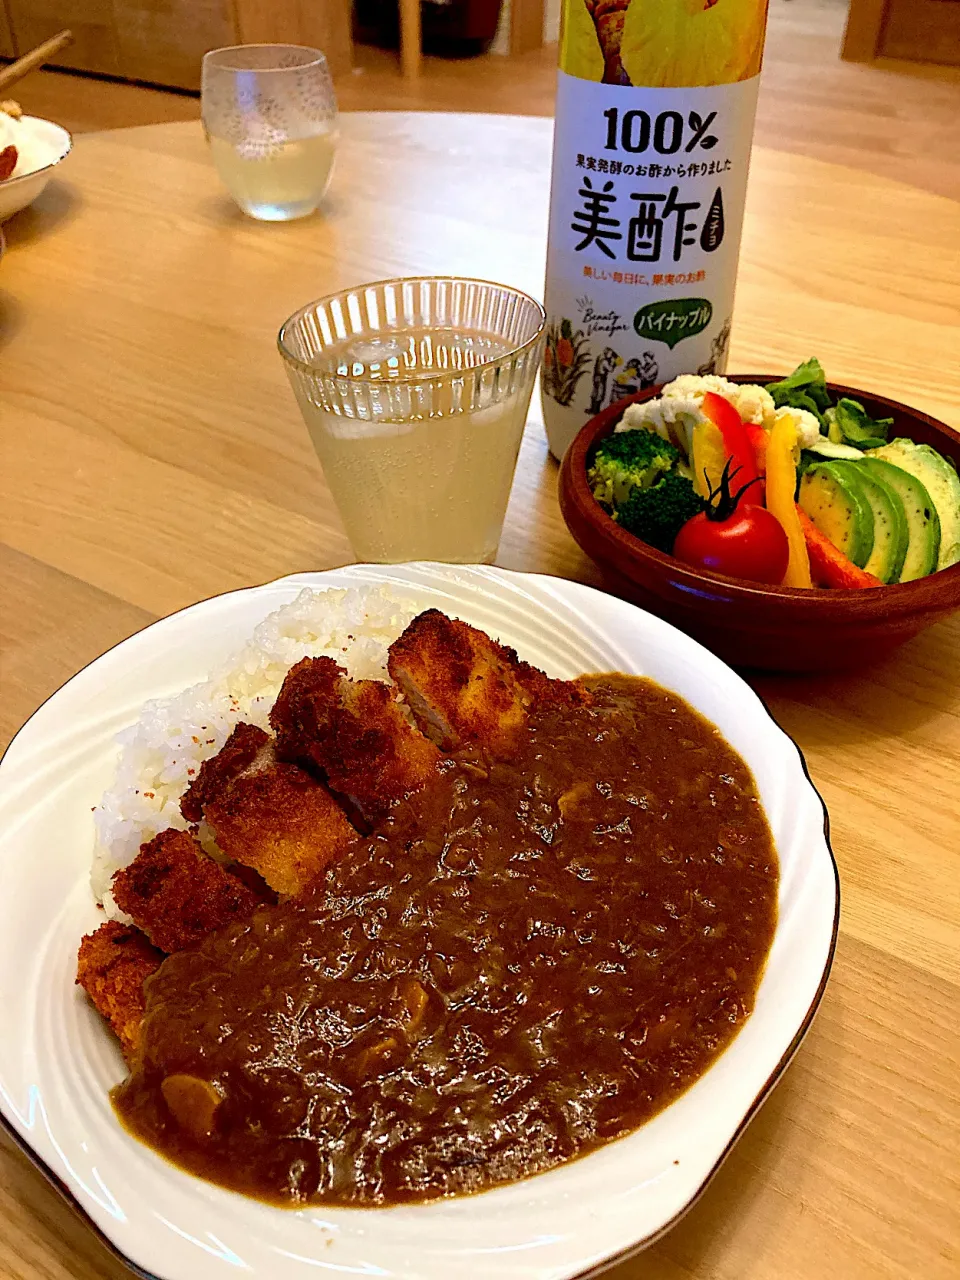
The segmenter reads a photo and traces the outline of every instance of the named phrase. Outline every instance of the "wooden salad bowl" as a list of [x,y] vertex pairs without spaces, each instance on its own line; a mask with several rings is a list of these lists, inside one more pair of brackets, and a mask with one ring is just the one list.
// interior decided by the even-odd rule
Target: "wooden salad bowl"
[[[909,583],[858,590],[803,589],[762,585],[691,567],[651,547],[620,527],[594,499],[587,481],[587,468],[597,442],[612,432],[627,406],[659,395],[661,387],[653,387],[613,404],[585,424],[564,456],[559,479],[559,498],[562,515],[579,546],[602,568],[608,589],[677,625],[734,666],[773,671],[826,671],[859,666],[885,653],[960,608],[960,563]],[[934,418],[894,400],[835,383],[827,384],[833,399],[845,396],[859,400],[872,416],[894,418],[890,438],[901,436],[932,446],[960,467],[960,434]],[[729,375],[730,382],[767,384],[783,375]]]

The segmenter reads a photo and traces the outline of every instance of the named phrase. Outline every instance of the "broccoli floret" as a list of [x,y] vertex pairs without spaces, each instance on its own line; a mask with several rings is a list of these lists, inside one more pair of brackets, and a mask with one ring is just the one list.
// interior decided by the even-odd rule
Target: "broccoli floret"
[[664,476],[652,487],[635,490],[624,504],[615,512],[615,517],[624,529],[648,544],[668,554],[672,553],[674,543],[681,528],[686,522],[705,508],[705,502],[696,492],[691,481],[676,471]]
[[670,553],[677,534],[684,523],[704,508],[705,504],[695,491],[692,482],[677,470],[681,455],[675,446],[646,427],[612,434],[599,442],[587,476],[594,496],[626,530],[658,549]]
[[593,462],[588,471],[588,480],[595,498],[608,509],[617,510],[635,491],[647,489],[675,467],[680,457],[677,448],[646,427],[613,434],[601,440],[596,449]]

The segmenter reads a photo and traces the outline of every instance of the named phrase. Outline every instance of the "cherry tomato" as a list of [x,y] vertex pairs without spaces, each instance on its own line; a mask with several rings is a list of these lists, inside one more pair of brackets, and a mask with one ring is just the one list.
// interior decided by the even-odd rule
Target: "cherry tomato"
[[689,565],[763,584],[779,585],[785,575],[789,558],[789,547],[786,535],[778,520],[765,508],[753,505],[740,505],[728,517],[719,519],[709,510],[696,515],[681,528],[674,545],[673,553],[676,558]]

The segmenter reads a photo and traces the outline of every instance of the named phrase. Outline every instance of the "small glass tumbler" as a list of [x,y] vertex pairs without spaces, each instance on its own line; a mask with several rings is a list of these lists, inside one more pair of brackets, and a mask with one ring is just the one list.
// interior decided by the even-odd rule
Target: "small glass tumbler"
[[415,278],[380,282],[333,295],[302,308],[284,323],[278,337],[279,348],[326,478],[358,559],[376,562],[431,560],[461,563],[490,563],[496,554],[539,359],[544,320],[541,304],[515,289],[483,281],[451,278]]
[[330,180],[338,136],[338,114],[332,82],[324,56],[319,50],[295,45],[265,44],[229,47],[208,52],[203,58],[201,106],[203,123],[217,172],[241,209],[256,220],[286,221],[312,214],[320,204]]

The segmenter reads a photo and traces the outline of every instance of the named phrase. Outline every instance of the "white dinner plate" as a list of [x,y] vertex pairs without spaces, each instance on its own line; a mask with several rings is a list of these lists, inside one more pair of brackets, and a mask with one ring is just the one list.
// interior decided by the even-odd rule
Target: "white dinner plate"
[[[689,637],[630,604],[569,581],[479,567],[363,565],[297,576],[213,598],[151,625],[96,660],[50,698],[15,737],[0,766],[0,1111],[17,1141],[131,1267],[161,1280],[219,1280],[243,1274],[258,1280],[298,1280],[352,1276],[407,1280],[565,1280],[589,1275],[663,1233],[694,1202],[785,1068],[814,1016],[832,963],[839,908],[839,882],[826,835],[826,813],[795,746],[740,677]],[[689,1090],[639,1130],[563,1167],[474,1196],[386,1209],[309,1208],[290,1212],[239,1196],[180,1171],[123,1131],[110,1108],[107,1091],[126,1074],[117,1045],[74,982],[78,940],[102,921],[88,882],[93,837],[92,809],[113,777],[116,733],[134,721],[144,700],[172,694],[199,680],[246,642],[258,620],[293,599],[303,587],[343,587],[385,582],[412,596],[415,608],[437,607],[489,631],[556,678],[609,669],[646,675],[676,691],[716,724],[754,772],[780,857],[779,920],[753,1013],[727,1050]]]

